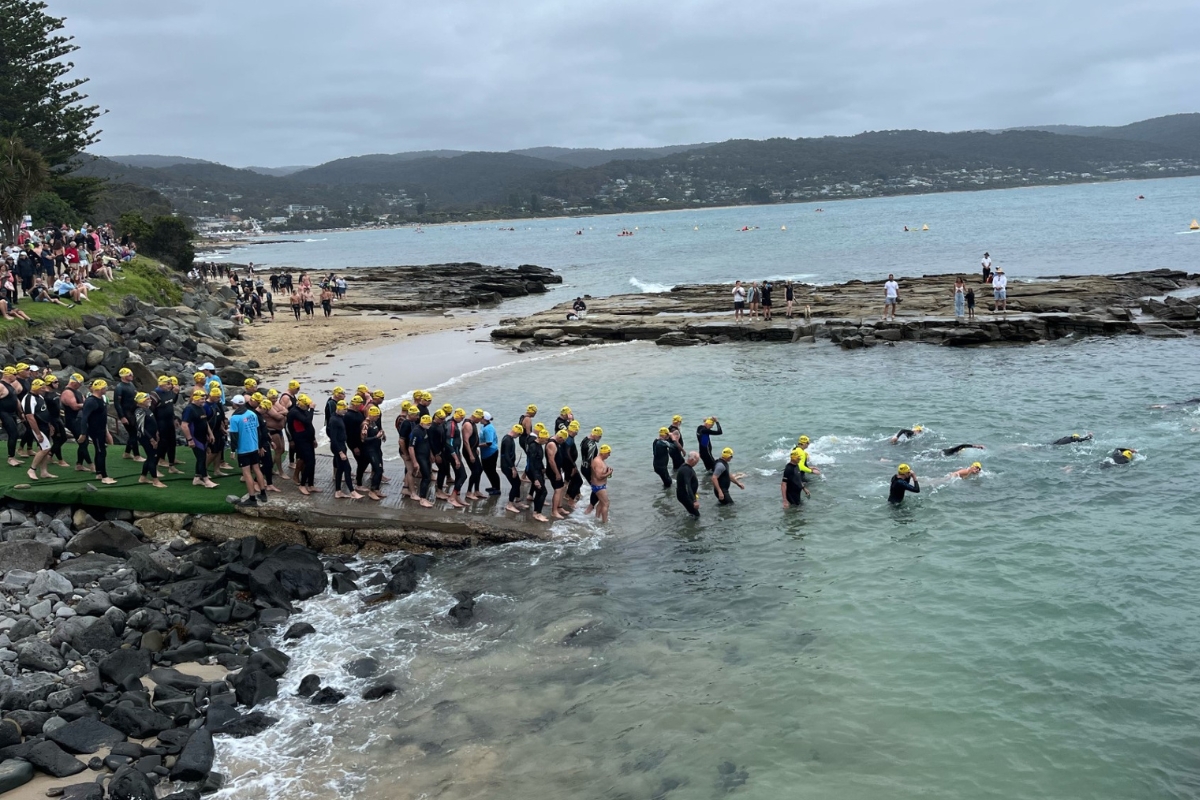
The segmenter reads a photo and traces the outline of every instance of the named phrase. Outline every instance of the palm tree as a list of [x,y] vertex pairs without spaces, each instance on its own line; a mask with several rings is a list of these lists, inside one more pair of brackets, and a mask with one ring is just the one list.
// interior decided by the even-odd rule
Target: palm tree
[[40,154],[28,147],[18,137],[0,139],[0,239],[8,243],[16,243],[21,221],[33,196],[43,189],[49,180],[50,172],[47,164]]

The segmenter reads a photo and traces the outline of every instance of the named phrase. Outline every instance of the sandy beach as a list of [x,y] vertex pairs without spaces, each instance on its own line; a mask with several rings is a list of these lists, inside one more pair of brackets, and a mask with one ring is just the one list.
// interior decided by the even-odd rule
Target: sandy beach
[[335,314],[328,318],[321,316],[303,318],[298,322],[291,317],[277,312],[275,321],[242,326],[242,340],[237,343],[247,359],[258,361],[262,375],[274,375],[303,360],[368,342],[379,345],[412,336],[462,328],[474,323],[469,314],[460,317],[407,315],[403,317],[372,314]]

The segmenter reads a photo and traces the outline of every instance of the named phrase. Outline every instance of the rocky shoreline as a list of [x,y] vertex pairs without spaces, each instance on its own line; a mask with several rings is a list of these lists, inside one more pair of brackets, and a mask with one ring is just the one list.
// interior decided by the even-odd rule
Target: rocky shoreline
[[[256,536],[231,537],[218,545],[189,535],[183,515],[141,515],[109,510],[96,519],[84,508],[17,509],[11,505],[0,514],[0,767],[0,794],[26,784],[39,772],[70,784],[61,796],[81,800],[133,800],[193,800],[222,787],[225,777],[213,771],[216,738],[256,735],[278,721],[255,708],[289,691],[317,706],[337,704],[346,696],[317,675],[304,676],[294,687],[280,688],[291,660],[286,651],[314,629],[306,623],[287,624],[299,602],[331,590],[339,595],[357,591],[367,606],[412,593],[432,560],[425,554],[376,561],[362,573],[349,566],[350,556],[322,555],[305,546],[283,542],[271,546]],[[363,690],[363,699],[378,700],[398,690],[395,679],[382,674]],[[339,667],[362,679],[382,672],[381,665],[364,658]],[[473,598],[464,596],[447,612],[457,625],[472,617]],[[196,662],[229,672],[214,681],[178,669]]]
[[1200,328],[1200,294],[1190,294],[1200,286],[1200,275],[1166,269],[1113,275],[1075,276],[1009,282],[1007,319],[991,314],[991,288],[972,276],[964,276],[977,293],[977,320],[969,322],[954,319],[952,291],[956,274],[900,278],[902,303],[895,322],[881,322],[883,281],[857,281],[825,286],[795,284],[794,320],[784,319],[783,284],[775,284],[774,321],[735,323],[731,314],[731,285],[690,285],[657,294],[630,294],[588,299],[588,311],[584,320],[568,321],[569,302],[524,318],[504,320],[490,335],[523,350],[541,347],[579,346],[615,341],[652,340],[663,346],[682,346],[739,341],[800,342],[827,339],[847,350],[904,340],[954,346],[1047,341],[1073,335],[1133,334],[1169,338],[1182,337]]

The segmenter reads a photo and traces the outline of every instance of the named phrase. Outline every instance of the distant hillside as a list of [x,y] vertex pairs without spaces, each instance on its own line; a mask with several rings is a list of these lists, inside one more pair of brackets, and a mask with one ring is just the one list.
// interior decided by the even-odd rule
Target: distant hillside
[[109,159],[118,163],[136,167],[159,168],[182,164],[214,163],[204,160],[179,156],[145,155],[122,155],[120,156],[108,156]]
[[[78,172],[159,192],[180,211],[195,216],[235,215],[275,221],[282,227],[326,227],[386,221],[428,221],[558,213],[615,211],[774,202],[1048,184],[1063,182],[1200,174],[1200,114],[1183,114],[1110,128],[1057,127],[990,132],[873,131],[847,137],[725,141],[721,143],[609,150],[546,147],[506,153],[444,150],[352,157],[276,176],[275,170],[238,169],[202,160],[155,156],[126,157],[139,165],[101,158],[84,159]],[[153,195],[140,200],[154,206]]]
[[1188,154],[1200,154],[1200,113],[1190,113],[1172,115],[1145,120],[1118,127],[1100,126],[1075,126],[1063,125],[1033,126],[1013,130],[1037,130],[1063,135],[1116,139],[1146,142],[1165,146]]
[[599,166],[613,161],[648,160],[669,156],[677,153],[710,147],[711,143],[681,145],[652,148],[623,148],[613,149],[583,148],[541,147],[510,151],[511,152],[536,158],[551,160],[583,168]]
[[282,177],[304,170],[312,168],[308,165],[295,165],[297,166],[267,167],[251,166],[244,168],[263,175],[277,177]]

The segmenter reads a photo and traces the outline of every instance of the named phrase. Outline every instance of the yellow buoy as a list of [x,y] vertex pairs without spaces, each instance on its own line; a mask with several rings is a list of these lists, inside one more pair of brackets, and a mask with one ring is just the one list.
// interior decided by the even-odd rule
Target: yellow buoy
[[929,229],[929,227],[926,223],[922,228],[923,231],[928,231]]
[[1200,223],[1197,219],[1193,219],[1190,226],[1189,230],[1200,230]]

